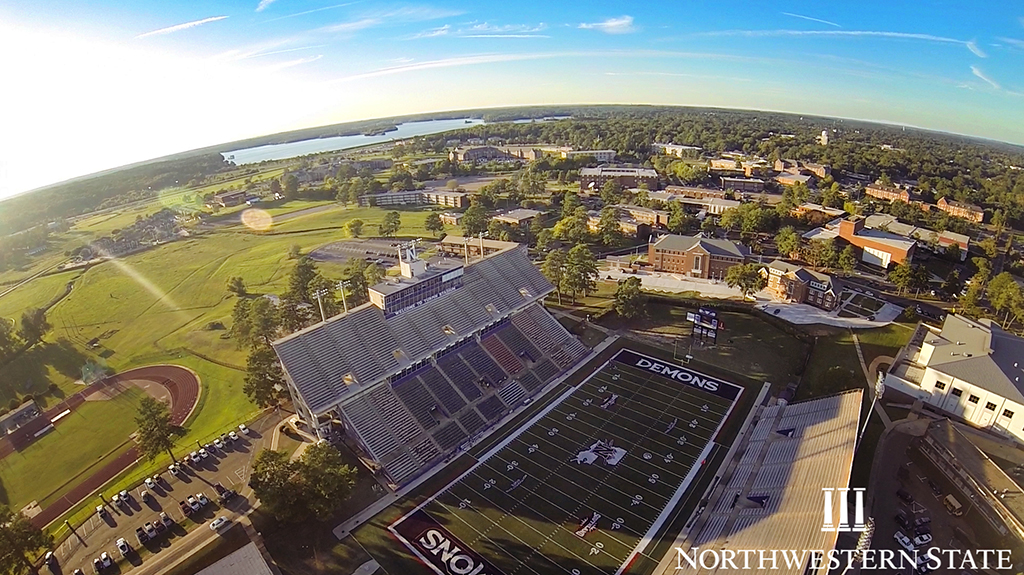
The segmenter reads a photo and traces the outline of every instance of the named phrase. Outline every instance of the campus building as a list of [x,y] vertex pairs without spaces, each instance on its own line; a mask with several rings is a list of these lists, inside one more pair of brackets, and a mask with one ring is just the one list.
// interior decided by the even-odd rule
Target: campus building
[[610,162],[615,160],[616,154],[616,150],[607,149],[605,150],[561,150],[560,154],[563,159],[582,157],[592,157],[599,162]]
[[657,190],[659,186],[659,178],[655,169],[645,168],[617,167],[602,166],[594,168],[580,168],[580,192],[598,193],[607,181],[615,181],[623,188],[636,188],[643,184],[650,190]]
[[910,204],[911,196],[908,190],[885,185],[879,182],[875,182],[865,186],[865,195],[889,201],[902,201]]
[[722,176],[720,180],[723,189],[749,193],[759,193],[763,191],[765,186],[764,180],[757,178],[745,178]]
[[725,239],[708,238],[701,235],[687,236],[669,234],[661,237],[649,246],[648,261],[655,271],[662,271],[682,274],[687,276],[706,279],[713,278],[717,279],[724,278],[727,268],[744,263],[750,258],[750,250],[742,244]]
[[810,187],[815,184],[815,176],[809,173],[795,173],[784,172],[775,176],[774,179],[778,184],[785,186],[793,186],[800,184]]
[[243,191],[232,191],[228,192],[221,192],[214,195],[214,203],[222,207],[230,207],[240,205],[246,201],[247,192]]
[[946,230],[939,232],[899,222],[896,217],[888,214],[873,214],[865,218],[865,228],[873,229],[892,233],[907,238],[918,240],[920,246],[941,253],[955,245],[959,251],[961,261],[966,261],[970,244],[970,238],[965,235]]
[[791,303],[806,303],[827,311],[835,310],[842,302],[840,298],[843,290],[843,284],[832,276],[781,260],[775,260],[761,270],[767,279],[767,290],[776,301]]
[[488,241],[497,250],[477,260],[441,257],[427,262],[410,250],[400,260],[401,274],[368,289],[369,302],[273,342],[297,414],[321,437],[333,426],[341,425],[360,451],[395,486],[406,484],[427,469],[451,456],[584,358],[590,351],[545,310],[541,302],[554,288],[528,259],[525,245]]
[[949,200],[943,197],[938,200],[936,205],[938,209],[956,217],[959,217],[975,223],[981,223],[984,218],[984,210],[976,205]]
[[543,213],[534,209],[516,209],[500,214],[493,216],[492,219],[498,221],[506,223],[514,227],[523,228],[529,227],[534,220]]
[[654,143],[652,146],[652,150],[657,153],[675,156],[680,158],[689,157],[695,157],[699,155],[702,150],[702,148],[698,146],[694,146],[671,144]]
[[469,202],[467,193],[433,189],[418,190],[392,191],[364,195],[359,197],[359,205],[362,207],[377,206],[381,207],[398,206],[435,205],[460,209],[468,207]]
[[512,156],[499,148],[491,146],[481,146],[461,147],[456,148],[449,153],[449,160],[452,162],[475,162],[483,160],[502,159],[508,159]]
[[619,211],[627,214],[638,223],[645,224],[654,228],[667,227],[669,221],[670,213],[666,211],[653,209],[634,205],[620,204],[613,206]]
[[940,330],[921,323],[908,343],[900,352],[885,376],[886,387],[921,400],[930,407],[979,427],[1024,443],[1024,339],[1003,330],[989,319],[973,320],[960,315],[948,314]]
[[892,264],[899,264],[905,261],[912,261],[916,245],[916,240],[885,231],[876,229],[870,229],[865,226],[865,218],[861,216],[849,216],[831,221],[824,226],[807,231],[802,237],[808,241],[833,239],[838,238],[860,249],[862,262],[884,268]]

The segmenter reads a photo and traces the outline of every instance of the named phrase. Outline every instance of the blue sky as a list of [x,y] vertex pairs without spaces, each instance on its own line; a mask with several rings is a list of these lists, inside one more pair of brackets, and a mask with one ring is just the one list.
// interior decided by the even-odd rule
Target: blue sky
[[323,0],[238,0],[211,2],[116,1],[89,2],[39,0],[0,6],[0,70],[16,89],[0,93],[6,134],[0,143],[0,196],[114,166],[227,141],[291,129],[366,118],[449,109],[547,103],[646,103],[734,107],[879,120],[1024,144],[1024,5],[1009,2],[916,4],[876,1],[835,3],[687,2],[441,2],[419,3]]

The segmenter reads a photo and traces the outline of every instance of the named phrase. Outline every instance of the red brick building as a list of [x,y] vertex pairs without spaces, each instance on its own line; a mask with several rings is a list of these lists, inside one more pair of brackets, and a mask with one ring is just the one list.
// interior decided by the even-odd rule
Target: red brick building
[[916,244],[914,240],[884,231],[865,228],[864,218],[860,216],[851,216],[839,221],[838,234],[841,239],[862,250],[862,261],[884,268],[888,267],[892,263],[899,264],[905,261],[912,261]]
[[700,278],[723,278],[728,268],[738,264],[746,263],[750,256],[750,250],[742,244],[722,239],[706,238],[699,235],[691,237],[670,234],[663,236],[649,246],[648,260],[655,270],[680,274]]
[[813,271],[798,265],[776,260],[762,269],[762,273],[767,279],[767,290],[775,300],[784,302],[799,303],[806,303],[828,311],[834,310],[841,302],[840,297],[843,287],[840,281],[827,274]]
[[976,223],[981,223],[984,218],[984,213],[983,209],[975,205],[948,200],[945,197],[938,199],[937,208],[951,215],[969,220]]
[[890,201],[899,200],[910,204],[911,198],[908,190],[885,185],[875,182],[866,186],[865,190],[865,194],[869,196]]

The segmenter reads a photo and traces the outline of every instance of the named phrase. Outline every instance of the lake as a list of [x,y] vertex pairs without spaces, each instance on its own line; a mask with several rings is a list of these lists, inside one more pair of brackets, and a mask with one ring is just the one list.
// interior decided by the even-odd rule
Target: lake
[[281,144],[274,144],[242,149],[222,153],[226,160],[232,161],[237,165],[261,162],[267,160],[278,160],[319,153],[349,149],[358,147],[459,129],[484,123],[479,119],[451,119],[447,120],[434,120],[399,124],[398,129],[379,135],[367,136],[362,134],[311,139]]

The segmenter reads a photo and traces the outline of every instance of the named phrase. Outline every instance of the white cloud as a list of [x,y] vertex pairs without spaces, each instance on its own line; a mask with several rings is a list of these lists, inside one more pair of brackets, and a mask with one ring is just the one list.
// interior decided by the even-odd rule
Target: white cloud
[[264,10],[272,4],[276,0],[260,0],[256,9],[256,12],[260,12]]
[[430,38],[444,36],[448,35],[451,30],[451,26],[447,24],[443,26],[423,31],[412,36],[411,39]]
[[495,25],[485,22],[484,23],[476,24],[468,28],[465,32],[476,34],[527,34],[539,32],[546,30],[547,26],[544,22],[536,25],[519,24]]
[[550,35],[538,34],[467,34],[460,36],[464,38],[550,38]]
[[826,20],[807,16],[793,13],[782,12],[783,15],[815,22],[821,23],[832,26],[841,28],[842,26],[836,23]]
[[202,25],[208,23],[226,19],[229,16],[216,16],[171,26],[148,32],[135,36],[135,39],[140,39],[148,37],[168,34]]
[[581,29],[595,29],[610,34],[622,34],[634,32],[638,29],[633,25],[634,19],[629,15],[616,18],[610,18],[602,22],[590,23],[582,23],[577,26]]
[[377,26],[384,22],[376,18],[364,18],[358,20],[343,22],[323,27],[317,30],[322,32],[335,33],[349,33]]
[[983,72],[975,66],[970,66],[971,70],[974,75],[987,83],[997,90],[1001,90],[1001,85],[997,82],[989,77]]
[[998,40],[1020,49],[1024,49],[1024,40],[1017,39],[1004,37],[998,37]]
[[296,59],[282,62],[263,67],[262,70],[270,72],[292,67],[317,61],[323,58],[323,54],[309,57]]
[[702,36],[743,36],[747,37],[816,36],[849,37],[876,37],[894,39],[915,40],[962,45],[973,53],[981,57],[986,56],[973,41],[968,41],[928,34],[862,30],[723,30],[696,34]]
[[310,14],[352,5],[359,2],[348,2],[346,3],[338,4],[304,11],[270,19],[262,21],[263,23],[267,23],[276,21]]
[[548,38],[549,36],[536,33],[546,29],[547,25],[543,23],[534,25],[530,24],[519,24],[495,25],[485,22],[473,24],[467,27],[455,28],[448,24],[443,26],[426,30],[408,37],[409,40],[447,36],[456,36],[466,38]]
[[407,6],[399,8],[372,13],[365,13],[361,19],[329,25],[315,30],[319,32],[339,33],[337,32],[347,33],[370,28],[392,24],[425,21],[461,15],[464,12],[423,6]]

